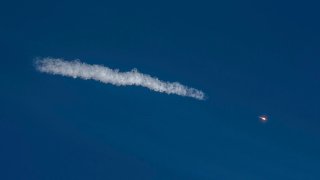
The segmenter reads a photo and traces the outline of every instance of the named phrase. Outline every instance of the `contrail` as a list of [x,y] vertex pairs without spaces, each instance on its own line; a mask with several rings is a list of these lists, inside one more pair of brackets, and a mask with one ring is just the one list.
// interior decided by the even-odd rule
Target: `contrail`
[[111,84],[119,86],[123,86],[132,85],[145,87],[155,91],[170,94],[174,94],[182,96],[191,97],[199,100],[203,100],[206,98],[204,93],[199,90],[185,86],[177,82],[168,82],[162,81],[155,77],[149,76],[151,75],[141,73],[136,69],[126,72],[119,72],[119,70],[115,70],[99,65],[91,65],[78,61],[80,60],[66,61],[64,59],[54,58],[38,58],[35,62],[36,69],[41,72],[49,73],[49,74],[66,76],[76,78],[80,78],[86,80],[91,79],[102,82],[107,84]]

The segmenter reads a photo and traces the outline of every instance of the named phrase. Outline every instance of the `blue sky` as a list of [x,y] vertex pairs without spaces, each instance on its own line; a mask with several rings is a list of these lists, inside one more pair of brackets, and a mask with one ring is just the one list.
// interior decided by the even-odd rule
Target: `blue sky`
[[[147,179],[233,179],[319,179],[320,155],[319,106],[320,96],[319,49],[320,33],[318,1],[269,1],[265,2],[247,1],[231,1],[217,2],[165,1],[157,2],[143,1],[93,2],[79,0],[66,2],[50,1],[1,2],[0,15],[1,80],[0,89],[0,179],[136,179],[140,180]],[[191,98],[158,93],[141,87],[119,87],[102,83],[40,73],[35,69],[34,59],[38,57],[54,57],[68,60],[79,59],[89,64],[98,64],[123,71],[138,68],[140,72],[154,76],[166,81],[177,81],[205,92],[208,97],[206,101],[199,101]],[[257,117],[262,114],[269,115],[268,123],[261,123]]]

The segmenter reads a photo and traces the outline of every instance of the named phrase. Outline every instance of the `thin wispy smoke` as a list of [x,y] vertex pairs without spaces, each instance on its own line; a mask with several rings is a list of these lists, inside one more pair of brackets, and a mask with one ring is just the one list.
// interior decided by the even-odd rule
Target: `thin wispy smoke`
[[68,76],[69,77],[85,79],[86,80],[91,79],[99,81],[107,84],[111,84],[119,86],[123,86],[132,85],[145,87],[155,91],[169,94],[173,94],[190,97],[200,100],[205,100],[205,95],[202,91],[192,88],[183,85],[177,82],[168,82],[162,81],[155,77],[149,76],[151,75],[141,73],[136,69],[126,72],[119,72],[119,70],[114,70],[107,67],[102,66],[98,65],[91,65],[78,61],[80,60],[66,61],[64,59],[50,58],[38,58],[35,62],[36,68],[38,71],[56,75]]

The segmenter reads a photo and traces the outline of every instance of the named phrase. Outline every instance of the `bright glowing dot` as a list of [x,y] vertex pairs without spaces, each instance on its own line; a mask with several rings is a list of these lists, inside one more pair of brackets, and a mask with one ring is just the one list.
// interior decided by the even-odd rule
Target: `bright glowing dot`
[[269,119],[268,118],[266,115],[263,115],[259,116],[259,119],[264,122],[265,122]]

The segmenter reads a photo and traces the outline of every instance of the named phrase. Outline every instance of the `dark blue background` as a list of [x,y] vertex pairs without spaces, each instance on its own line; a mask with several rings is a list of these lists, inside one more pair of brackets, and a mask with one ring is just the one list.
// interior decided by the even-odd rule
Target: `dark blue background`
[[[164,179],[231,179],[261,179],[320,179],[320,118],[319,109],[320,94],[320,44],[319,3],[308,1],[227,1],[218,2],[206,1],[138,1],[25,1],[0,2],[0,79],[0,179],[78,179],[138,179]],[[78,58],[90,64],[100,64],[125,71],[135,68],[164,80],[175,81],[203,90],[210,98],[204,102],[188,98],[157,93],[141,87],[117,87],[96,82],[42,74],[33,69],[34,58],[48,56],[72,60]],[[270,116],[268,123],[261,123],[256,116],[266,114]]]

